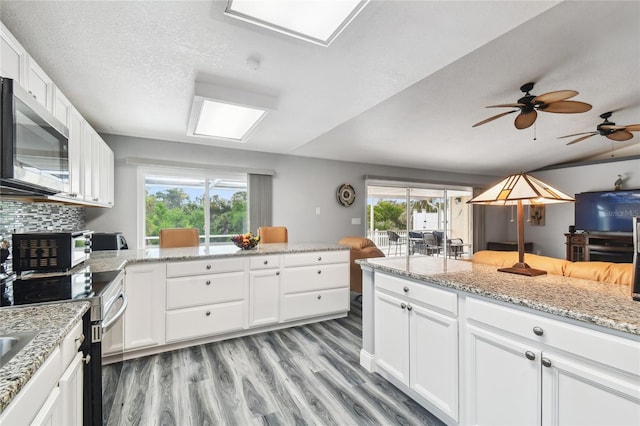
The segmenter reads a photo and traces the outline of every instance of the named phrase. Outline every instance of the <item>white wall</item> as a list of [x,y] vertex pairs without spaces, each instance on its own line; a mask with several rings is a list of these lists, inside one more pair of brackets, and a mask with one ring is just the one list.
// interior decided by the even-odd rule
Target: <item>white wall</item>
[[[369,175],[471,186],[483,186],[496,181],[495,177],[463,174],[314,159],[233,149],[218,148],[164,141],[105,134],[104,138],[115,153],[115,206],[111,209],[88,209],[86,221],[88,228],[98,232],[122,231],[130,243],[130,248],[136,248],[137,222],[137,167],[125,164],[126,157],[138,157],[187,162],[275,170],[273,182],[273,224],[288,226],[290,242],[336,242],[344,235],[364,235],[365,219],[365,175]],[[340,206],[336,199],[336,190],[343,183],[350,183],[355,188],[356,198],[354,204],[347,208]],[[352,218],[360,218],[361,225],[351,225]],[[316,215],[316,208],[320,208],[320,214]],[[502,235],[493,237],[503,239]]]
[[[612,190],[618,174],[622,175],[624,179],[623,189],[640,189],[640,159],[627,160],[562,168],[534,172],[530,174],[573,197],[576,193],[591,191]],[[535,251],[547,256],[559,258],[565,258],[565,239],[564,234],[568,232],[568,226],[574,224],[574,203],[569,203],[546,205],[545,226],[531,226],[526,222],[525,227],[525,240],[533,242]],[[508,222],[509,216],[505,219],[508,226],[508,239],[514,241],[518,238],[515,225]]]

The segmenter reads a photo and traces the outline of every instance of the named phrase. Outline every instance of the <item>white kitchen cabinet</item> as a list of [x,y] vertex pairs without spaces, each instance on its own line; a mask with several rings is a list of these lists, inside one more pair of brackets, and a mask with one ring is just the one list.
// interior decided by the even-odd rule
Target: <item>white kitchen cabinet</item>
[[72,107],[69,116],[69,189],[69,195],[75,199],[80,200],[84,199],[84,182],[83,145],[83,134],[84,130],[83,126],[84,120],[78,111]]
[[350,306],[349,295],[349,251],[329,251],[327,252],[312,252],[292,254],[284,254],[283,259],[283,267],[281,277],[281,321],[290,321],[310,317],[334,314],[348,311]]
[[62,424],[62,415],[61,392],[59,387],[55,387],[49,395],[43,406],[41,407],[36,416],[30,424],[34,426],[53,426]]
[[61,420],[60,424],[65,425],[79,425],[83,423],[83,392],[84,388],[83,383],[84,376],[83,372],[84,368],[83,354],[78,352],[65,372],[62,376],[59,383],[61,412]]
[[4,24],[0,23],[0,75],[15,80],[16,83],[26,88],[27,74],[27,67],[28,55],[26,51],[7,29]]
[[468,297],[466,301],[467,314],[465,362],[466,400],[464,424],[523,424],[566,425],[586,424],[597,425],[640,425],[640,346],[634,342],[597,331]]
[[258,257],[253,257],[250,261],[249,292],[249,327],[256,327],[269,324],[278,323],[280,319],[280,275],[279,262],[280,256],[262,256]]
[[54,117],[58,119],[62,124],[68,128],[70,125],[70,118],[73,107],[69,100],[64,95],[57,87],[54,88],[53,107],[53,111]]
[[394,382],[410,392],[412,396],[426,402],[431,409],[435,408],[457,422],[458,417],[458,328],[456,300],[455,293],[434,288],[397,277],[380,274],[376,278],[375,305],[375,350],[377,371],[386,377],[392,376]]
[[128,301],[128,306],[124,316],[124,351],[165,344],[165,293],[164,289],[165,275],[165,263],[140,263],[126,266],[125,283],[125,291]]
[[88,122],[84,121],[82,125],[81,155],[82,161],[81,167],[84,196],[84,200],[93,205],[108,207],[112,207],[114,199],[114,153]]
[[36,62],[29,56],[27,63],[27,91],[42,105],[49,111],[53,113],[53,107],[54,103],[53,99],[54,95],[54,84],[53,82]]

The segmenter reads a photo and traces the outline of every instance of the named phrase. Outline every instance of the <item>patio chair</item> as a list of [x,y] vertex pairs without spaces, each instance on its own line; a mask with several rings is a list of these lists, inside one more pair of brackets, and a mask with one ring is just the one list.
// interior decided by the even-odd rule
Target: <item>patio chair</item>
[[423,238],[422,232],[412,231],[408,232],[410,244],[410,253],[413,254],[417,251],[420,252]]
[[388,240],[389,240],[388,251],[388,257],[390,254],[390,250],[392,245],[396,246],[395,247],[395,255],[399,254],[398,253],[398,249],[400,249],[400,254],[402,254],[402,246],[404,243],[402,238],[395,231],[387,230]]
[[464,241],[460,238],[453,238],[447,240],[448,257],[454,256],[452,257],[456,258],[464,254]]

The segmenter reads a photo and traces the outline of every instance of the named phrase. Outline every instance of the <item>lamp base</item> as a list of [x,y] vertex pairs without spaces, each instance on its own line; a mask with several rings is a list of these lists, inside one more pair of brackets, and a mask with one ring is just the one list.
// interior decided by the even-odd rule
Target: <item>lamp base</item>
[[515,263],[512,267],[508,268],[499,268],[498,271],[503,272],[511,273],[528,276],[538,276],[547,274],[547,271],[531,268],[527,263]]

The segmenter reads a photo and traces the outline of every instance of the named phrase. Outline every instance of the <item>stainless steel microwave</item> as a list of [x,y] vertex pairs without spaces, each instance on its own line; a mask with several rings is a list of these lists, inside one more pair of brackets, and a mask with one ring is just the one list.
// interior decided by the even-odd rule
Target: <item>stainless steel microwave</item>
[[31,95],[12,79],[1,77],[0,115],[0,194],[19,195],[51,195],[69,192],[69,172],[68,129]]

